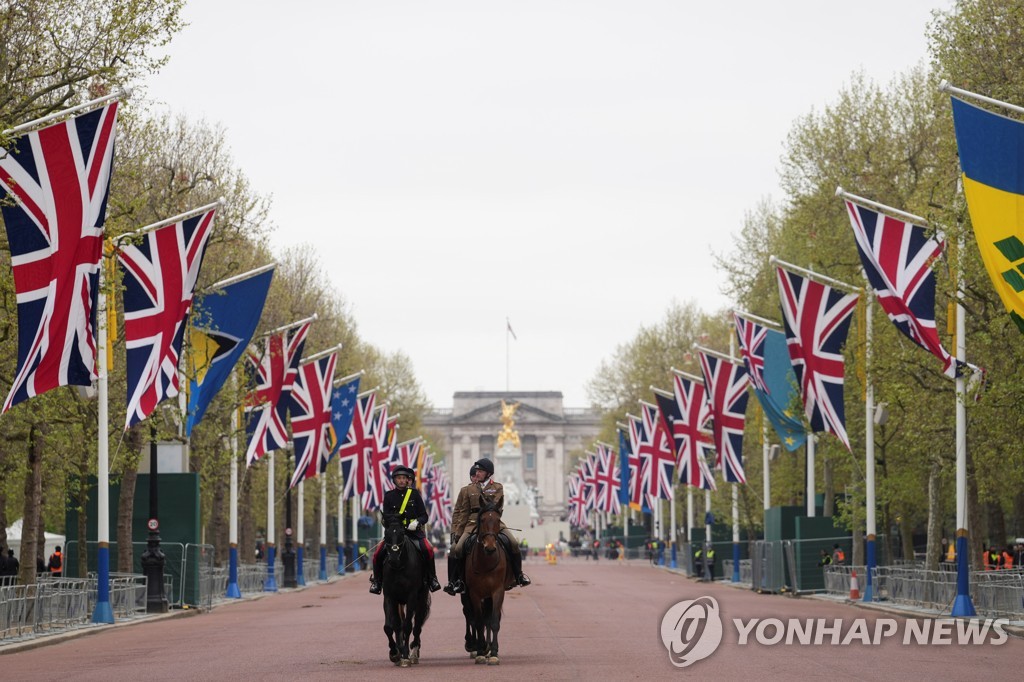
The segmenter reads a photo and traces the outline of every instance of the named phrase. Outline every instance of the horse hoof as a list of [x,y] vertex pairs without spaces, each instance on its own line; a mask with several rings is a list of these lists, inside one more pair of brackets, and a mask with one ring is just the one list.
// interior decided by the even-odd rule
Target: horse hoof
[[491,657],[487,658],[487,665],[499,665],[500,663],[499,659],[496,655]]
[[486,663],[487,660],[488,659],[484,656],[479,655],[475,657],[475,663],[478,664],[482,664]]
[[400,662],[400,667],[405,668],[410,667],[411,664],[410,659],[401,659]]
[[399,662],[399,656],[396,654],[389,654],[389,660],[397,665]]

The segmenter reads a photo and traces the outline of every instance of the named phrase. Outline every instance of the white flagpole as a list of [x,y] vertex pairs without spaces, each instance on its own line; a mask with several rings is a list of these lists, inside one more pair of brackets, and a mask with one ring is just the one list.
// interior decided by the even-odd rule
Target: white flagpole
[[[240,589],[238,583],[238,442],[237,435],[240,428],[239,410],[243,408],[239,407],[232,408],[230,445],[231,453],[230,473],[229,528],[229,577],[226,594],[226,598],[241,598]],[[237,374],[232,374],[233,386],[237,390]]]
[[[734,481],[732,485],[732,538],[733,542],[732,551],[733,567],[732,582],[736,583],[740,582],[740,535],[738,501],[738,481]],[[734,318],[730,317],[730,323],[733,327],[733,332],[730,336],[730,346],[729,353],[730,357],[735,356],[735,347],[736,339]]]
[[[670,540],[671,553],[670,558],[670,568],[678,568],[677,557],[677,549],[676,545],[677,533],[677,515],[675,501],[676,482],[673,479],[673,484],[671,489],[670,508],[670,521],[671,523]],[[675,479],[675,474],[672,478]]]
[[358,521],[360,510],[361,501],[358,495],[353,495],[351,503],[351,526],[353,542],[352,557],[352,569],[354,572],[361,569],[359,562],[359,556],[358,552],[359,548]]
[[[338,492],[337,503],[338,515],[337,530],[338,575],[344,575],[346,562],[345,543],[344,486],[343,471],[340,456],[338,460],[339,479],[340,483]],[[340,434],[338,437],[343,438]]]
[[319,541],[320,547],[319,580],[323,582],[327,581],[326,559],[327,553],[327,488],[326,471],[320,478],[320,493],[321,497],[320,512],[320,526]]
[[[969,592],[969,561],[967,496],[966,389],[966,382],[962,371],[958,371],[956,380],[956,524],[957,591],[951,613],[952,617],[973,617],[977,614]],[[957,269],[956,358],[959,363],[966,362],[965,315],[963,304],[964,293],[962,260],[965,244],[962,226],[958,238]]]
[[101,260],[101,265],[98,276],[97,319],[97,370],[98,420],[97,449],[98,456],[97,483],[97,600],[92,619],[94,623],[115,623],[110,600],[109,555],[109,483],[108,436],[109,430],[108,407],[107,324],[107,303],[104,291],[106,263]]
[[131,93],[131,88],[124,88],[106,96],[89,101],[84,103],[25,123],[3,131],[3,136],[8,137],[17,135],[48,123],[57,119],[65,117],[87,110],[96,109],[108,102],[118,99],[127,99]]
[[768,430],[768,417],[762,406],[762,445],[763,467],[763,510],[767,512],[770,508],[770,450]]
[[816,495],[815,488],[815,444],[816,438],[813,432],[807,432],[806,469],[806,479],[805,483],[806,491],[806,509],[808,517],[816,517],[816,512],[815,499]]
[[875,510],[876,506],[875,493],[875,431],[874,414],[875,408],[873,382],[871,375],[873,322],[872,317],[873,291],[869,286],[866,290],[866,318],[865,331],[866,337],[865,370],[866,382],[865,411],[866,427],[865,438],[866,532],[866,581],[863,600],[867,602],[873,601],[873,573],[876,566],[876,525]]
[[276,551],[275,540],[276,531],[275,526],[275,481],[274,450],[267,452],[267,469],[268,473],[267,488],[267,526],[266,537],[267,559],[267,575],[264,585],[264,591],[274,592],[278,590],[275,574]]

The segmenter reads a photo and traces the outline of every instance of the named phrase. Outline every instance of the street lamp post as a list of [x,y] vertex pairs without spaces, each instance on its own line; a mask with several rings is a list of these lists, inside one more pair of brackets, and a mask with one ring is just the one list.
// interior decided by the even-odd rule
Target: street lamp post
[[292,501],[292,494],[291,487],[289,484],[286,494],[285,542],[284,550],[282,554],[283,568],[284,573],[283,578],[283,586],[286,588],[294,588],[298,586],[296,575],[296,553],[293,546]]
[[155,424],[151,423],[150,463],[149,482],[149,517],[147,522],[148,532],[147,548],[140,557],[142,569],[147,581],[147,613],[167,613],[169,608],[167,597],[164,593],[164,576],[163,572],[165,556],[160,547],[161,541],[159,533],[158,498],[158,484],[157,437]]

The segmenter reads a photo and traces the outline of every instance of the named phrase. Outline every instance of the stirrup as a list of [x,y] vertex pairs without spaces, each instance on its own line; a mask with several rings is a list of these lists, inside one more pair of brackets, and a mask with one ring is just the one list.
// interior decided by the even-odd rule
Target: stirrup
[[430,592],[435,592],[441,589],[441,587],[436,577],[432,577],[428,582],[428,588]]
[[517,584],[524,587],[533,583],[528,576],[524,573],[520,573],[517,577]]
[[449,582],[442,590],[453,597],[457,592],[455,586],[453,582]]

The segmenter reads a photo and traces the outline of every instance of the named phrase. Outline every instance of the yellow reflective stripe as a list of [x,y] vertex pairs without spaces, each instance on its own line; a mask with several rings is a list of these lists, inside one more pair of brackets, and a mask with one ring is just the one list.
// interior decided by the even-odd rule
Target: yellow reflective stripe
[[[407,491],[404,498],[399,511],[400,516],[404,513],[411,495],[412,490],[411,486]],[[403,524],[407,526],[407,522],[403,520]]]

